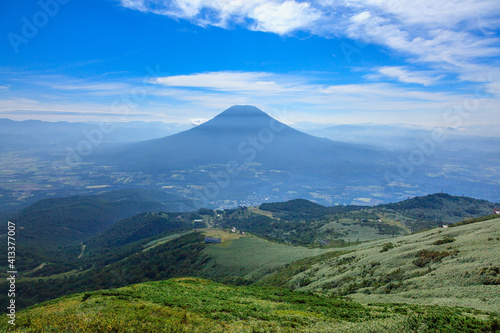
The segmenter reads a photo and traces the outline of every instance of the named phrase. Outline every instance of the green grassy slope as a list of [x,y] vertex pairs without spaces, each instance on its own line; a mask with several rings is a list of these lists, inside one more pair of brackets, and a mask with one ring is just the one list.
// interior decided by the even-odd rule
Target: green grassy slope
[[[203,233],[185,230],[172,234],[160,234],[155,238],[146,238],[136,242],[119,246],[114,252],[104,253],[94,253],[89,249],[90,255],[81,258],[68,265],[49,263],[31,274],[21,273],[17,281],[18,294],[20,295],[19,306],[24,307],[59,296],[72,293],[99,289],[125,286],[129,284],[188,275],[210,278],[219,281],[240,284],[247,284],[254,282],[280,267],[301,258],[312,257],[329,250],[297,247],[271,242],[252,235],[240,235],[217,229],[203,229]],[[204,234],[225,238],[223,244],[204,244]],[[5,301],[5,295],[0,295],[0,304]],[[89,243],[87,247],[92,247],[94,243]],[[6,285],[5,279],[0,285]]]
[[[441,228],[392,239],[369,242],[350,248],[354,251],[326,260],[318,259],[317,263],[309,265],[307,269],[299,272],[281,283],[294,289],[319,292],[331,295],[348,295],[353,299],[364,302],[400,302],[420,304],[433,304],[470,307],[500,313],[500,218],[446,229]],[[284,268],[279,274],[283,275],[292,268]]]
[[[62,273],[41,277],[25,277],[21,272],[16,281],[16,303],[19,309],[60,296],[78,292],[126,286],[133,283],[195,275],[204,267],[208,258],[202,252],[204,248],[203,235],[196,233],[188,233],[142,252],[145,247],[140,244],[134,244],[136,250],[123,259],[114,260],[110,263],[100,262],[92,266],[79,268]],[[8,293],[0,294],[0,306],[6,305]],[[0,288],[7,288],[7,280],[3,279],[0,283]]]
[[[68,296],[32,307],[17,314],[15,332],[90,332],[94,333],[107,332],[276,332],[408,332],[494,332],[498,330],[498,320],[493,317],[463,309],[401,305],[365,306],[350,301],[281,289],[257,287],[232,287],[196,278],[181,278],[172,280],[145,283],[112,290],[106,290]],[[3,331],[15,331],[2,319],[0,327]]]
[[282,266],[303,258],[316,256],[332,250],[328,250],[317,248],[313,249],[304,247],[286,245],[273,242],[251,235],[250,235],[233,240],[226,245],[207,244],[204,250],[204,254],[211,258],[208,262],[205,268],[201,271],[201,275],[207,277],[221,281],[237,283],[242,283],[255,282],[278,267]]

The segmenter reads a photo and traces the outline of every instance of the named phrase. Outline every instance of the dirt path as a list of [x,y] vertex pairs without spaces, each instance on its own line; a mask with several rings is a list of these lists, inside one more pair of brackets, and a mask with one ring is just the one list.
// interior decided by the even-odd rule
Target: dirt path
[[80,259],[84,253],[86,246],[86,244],[82,244],[82,250],[80,254],[77,258]]

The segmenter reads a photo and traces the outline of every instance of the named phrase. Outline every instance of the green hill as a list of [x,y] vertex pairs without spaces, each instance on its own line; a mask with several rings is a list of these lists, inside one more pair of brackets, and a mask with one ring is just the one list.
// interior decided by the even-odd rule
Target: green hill
[[438,223],[442,223],[446,224],[458,222],[464,219],[482,216],[492,214],[493,209],[500,205],[489,201],[460,196],[454,196],[444,193],[438,193],[420,197],[415,197],[401,202],[377,206],[376,208],[392,211],[413,219],[407,224],[417,230],[428,227],[435,227]]
[[348,295],[351,299],[368,303],[402,303],[442,305],[470,307],[500,313],[500,218],[449,228],[439,228],[393,239],[372,241],[349,248],[350,252],[337,257],[309,259],[308,264],[297,270],[297,263],[281,269],[266,281],[270,284],[283,286],[299,290],[317,292],[328,295]]
[[[113,254],[109,257],[94,257],[69,266],[62,272],[52,269],[51,266],[38,270],[42,274],[26,275],[21,272],[16,281],[16,287],[17,307],[21,308],[71,293],[125,286],[134,283],[178,277],[196,275],[204,266],[209,258],[204,255],[203,250],[205,246],[203,242],[204,236],[198,233],[189,233],[173,238],[169,241],[151,248],[147,251],[141,251],[146,248],[145,244],[139,243],[132,244]],[[6,295],[0,294],[0,304],[4,305],[6,301]],[[1,286],[6,287],[6,280],[2,279]]]
[[157,236],[167,232],[171,232],[182,229],[204,228],[205,224],[201,222],[197,224],[193,221],[202,217],[195,213],[177,213],[155,212],[146,212],[122,220],[115,223],[110,227],[104,231],[88,240],[86,243],[86,251],[85,256],[95,253],[113,251],[117,248],[123,246],[145,239]]
[[364,305],[332,297],[325,297],[308,293],[265,287],[232,287],[197,278],[181,278],[171,280],[138,284],[118,289],[106,290],[73,295],[38,305],[17,313],[15,331],[3,320],[0,324],[0,328],[7,332],[90,332],[94,333],[107,332],[245,332],[428,332],[494,332],[498,330],[498,319],[467,309],[400,305]]
[[249,208],[250,213],[245,213],[245,209],[241,209],[228,215],[227,224],[231,224],[272,238],[300,244],[333,244],[338,245],[342,242],[350,242],[372,240],[380,238],[387,238],[438,226],[457,222],[467,219],[491,214],[494,208],[500,205],[483,200],[438,193],[421,197],[417,197],[400,202],[373,207],[355,206],[339,206],[327,207],[302,199],[297,199],[282,203],[270,203],[262,204],[258,209],[261,216],[249,214],[256,210]]
[[[248,284],[259,280],[277,268],[303,258],[312,257],[322,254],[331,252],[332,250],[317,248],[310,248],[298,246],[291,246],[269,241],[253,235],[238,235],[223,231],[208,229],[210,236],[219,237],[223,236],[223,241],[220,245],[208,244],[205,248],[203,252],[209,259],[203,269],[199,272],[200,276],[205,277],[219,281],[240,284]],[[232,238],[224,242],[224,238],[228,236]]]
[[166,211],[170,210],[179,211],[183,206],[182,200],[173,195],[157,191],[143,190],[122,190],[118,191],[108,192],[97,195],[44,199],[15,213],[6,215],[0,220],[0,226],[4,226],[0,235],[0,245],[6,244],[7,221],[12,221],[16,223],[17,254],[24,259],[18,262],[18,269],[25,272],[34,269],[44,263],[49,262],[63,262],[67,263],[80,254],[81,250],[80,242],[85,241],[104,231],[115,223],[123,219],[143,212],[154,211]]
[[216,225],[225,228],[235,227],[242,230],[248,231],[273,240],[297,245],[332,246],[346,245],[350,243],[394,236],[408,233],[403,224],[367,209],[356,206],[348,206],[326,207],[304,200],[295,200],[284,203],[265,204],[258,207],[242,208],[224,211],[222,221],[216,221]]
[[[135,283],[185,276],[198,276],[236,284],[247,284],[255,282],[284,265],[303,258],[312,257],[332,250],[297,247],[271,242],[253,235],[241,235],[218,229],[205,229],[195,232],[184,229],[179,229],[171,233],[165,233],[131,243],[120,244],[115,247],[105,248],[98,247],[96,252],[91,248],[99,243],[88,243],[88,254],[69,262],[51,262],[32,273],[22,272],[16,283],[19,299],[18,306],[25,307],[60,296],[78,292],[124,286]],[[222,244],[204,244],[205,235],[223,238]],[[0,294],[0,303],[5,302],[5,295]],[[0,285],[5,285],[5,280]]]
[[[152,199],[152,194],[134,190],[126,190],[106,193],[100,195],[80,196],[61,198],[44,199],[16,213],[9,216],[9,220],[16,222],[18,230],[22,230],[19,234],[19,243],[26,246],[53,247],[60,247],[76,241],[81,241],[98,233],[109,227],[115,222],[142,212],[174,209],[178,211],[178,201],[164,202]],[[165,200],[179,200],[170,196]]]
[[[500,264],[497,257],[500,237],[496,220],[473,223],[446,229],[436,229],[407,236],[397,236],[407,233],[405,223],[418,220],[403,215],[387,208],[325,207],[303,200],[295,200],[288,202],[214,212],[207,209],[189,213],[173,213],[155,212],[143,213],[115,222],[99,233],[85,231],[90,235],[80,243],[78,237],[71,242],[52,243],[18,248],[20,274],[18,278],[19,306],[23,307],[71,293],[126,286],[130,284],[190,275],[238,285],[246,285],[256,283],[351,297],[361,301],[404,302],[463,306],[498,312],[498,278]],[[96,209],[115,207],[117,212],[121,205],[152,197],[137,197],[134,192],[127,197],[111,193],[96,203],[93,198],[74,197],[56,201],[63,204],[63,215],[54,221],[86,225],[78,218],[64,222],[62,216],[72,219],[69,213],[97,214]],[[221,244],[204,244],[204,235],[223,238]],[[433,209],[456,200],[442,195],[442,199]],[[397,209],[411,209],[420,199],[412,199],[414,203]],[[43,233],[44,225],[34,223],[33,227]],[[26,224],[18,224],[20,234],[25,232]],[[34,206],[44,213],[42,202]],[[61,227],[58,223],[54,223],[45,229]],[[289,242],[308,246],[290,246]],[[228,232],[234,226],[238,232]],[[5,301],[5,295],[0,295],[0,301]]]

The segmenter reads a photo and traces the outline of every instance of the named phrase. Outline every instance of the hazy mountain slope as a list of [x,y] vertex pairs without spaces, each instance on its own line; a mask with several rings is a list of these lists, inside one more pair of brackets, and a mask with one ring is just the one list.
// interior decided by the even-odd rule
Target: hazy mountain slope
[[[500,222],[500,218],[446,229],[438,228],[407,236],[370,242],[349,248],[353,251],[338,257],[325,260],[321,258],[314,264],[310,264],[301,271],[294,273],[282,284],[297,289],[336,295],[346,295],[355,300],[366,302],[391,302],[421,304],[433,304],[470,307],[500,313]],[[287,275],[286,268],[277,276]],[[270,283],[277,278],[271,278]]]
[[[495,319],[463,309],[399,305],[387,307],[361,305],[353,302],[306,293],[296,292],[273,288],[249,287],[232,287],[197,278],[180,278],[166,281],[150,282],[112,290],[105,290],[68,296],[27,309],[17,314],[16,332],[49,332],[76,331],[100,333],[105,332],[259,332],[354,332],[358,333],[377,332],[444,332],[448,333],[477,332],[495,332]],[[0,329],[11,330],[4,319],[0,324]]]
[[65,149],[66,146],[73,146],[82,140],[88,140],[90,136],[95,139],[99,139],[96,133],[99,131],[103,134],[99,141],[99,145],[103,144],[132,142],[136,142],[142,140],[147,140],[173,134],[189,128],[192,126],[180,124],[168,124],[161,122],[144,122],[136,121],[128,122],[106,123],[106,133],[102,132],[100,123],[84,122],[51,122],[35,120],[16,121],[0,118],[0,152],[27,149],[36,149],[42,151],[53,151],[57,148]]
[[347,173],[363,177],[362,172],[366,171],[366,165],[372,166],[384,157],[380,152],[358,145],[335,142],[305,134],[277,121],[253,106],[233,106],[212,119],[190,130],[163,138],[131,145],[123,151],[106,156],[105,160],[116,163],[118,160],[120,167],[129,170],[140,170],[145,172],[160,173],[168,170],[201,168],[211,164],[227,164],[235,162],[241,165],[247,162],[261,163],[264,169],[283,169],[289,171],[304,171],[343,175]]

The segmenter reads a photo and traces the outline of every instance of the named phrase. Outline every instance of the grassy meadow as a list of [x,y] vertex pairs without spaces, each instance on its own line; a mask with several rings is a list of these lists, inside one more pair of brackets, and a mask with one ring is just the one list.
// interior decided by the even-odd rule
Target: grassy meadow
[[256,281],[273,271],[279,267],[300,259],[316,256],[332,250],[286,245],[266,240],[256,236],[249,234],[244,235],[231,233],[220,229],[204,229],[203,232],[208,236],[221,238],[221,244],[207,244],[204,250],[204,254],[211,258],[202,271],[200,275],[215,279],[229,282],[248,283]]
[[357,332],[402,332],[495,332],[498,328],[498,318],[467,309],[405,305],[363,305],[350,301],[283,289],[251,286],[238,287],[228,286],[198,278],[180,278],[132,285],[123,288],[75,294],[34,306],[17,314],[15,331],[3,321],[0,325],[0,329],[7,332],[35,332],[39,333],[58,332],[124,332],[285,332]]
[[[298,290],[319,292],[329,295],[347,295],[351,299],[365,303],[401,303],[460,306],[500,313],[500,218],[451,228],[438,228],[406,236],[369,242],[345,248],[351,252],[325,260],[319,260],[308,268],[294,275],[284,285]],[[288,268],[284,269],[276,274],[284,274]]]

